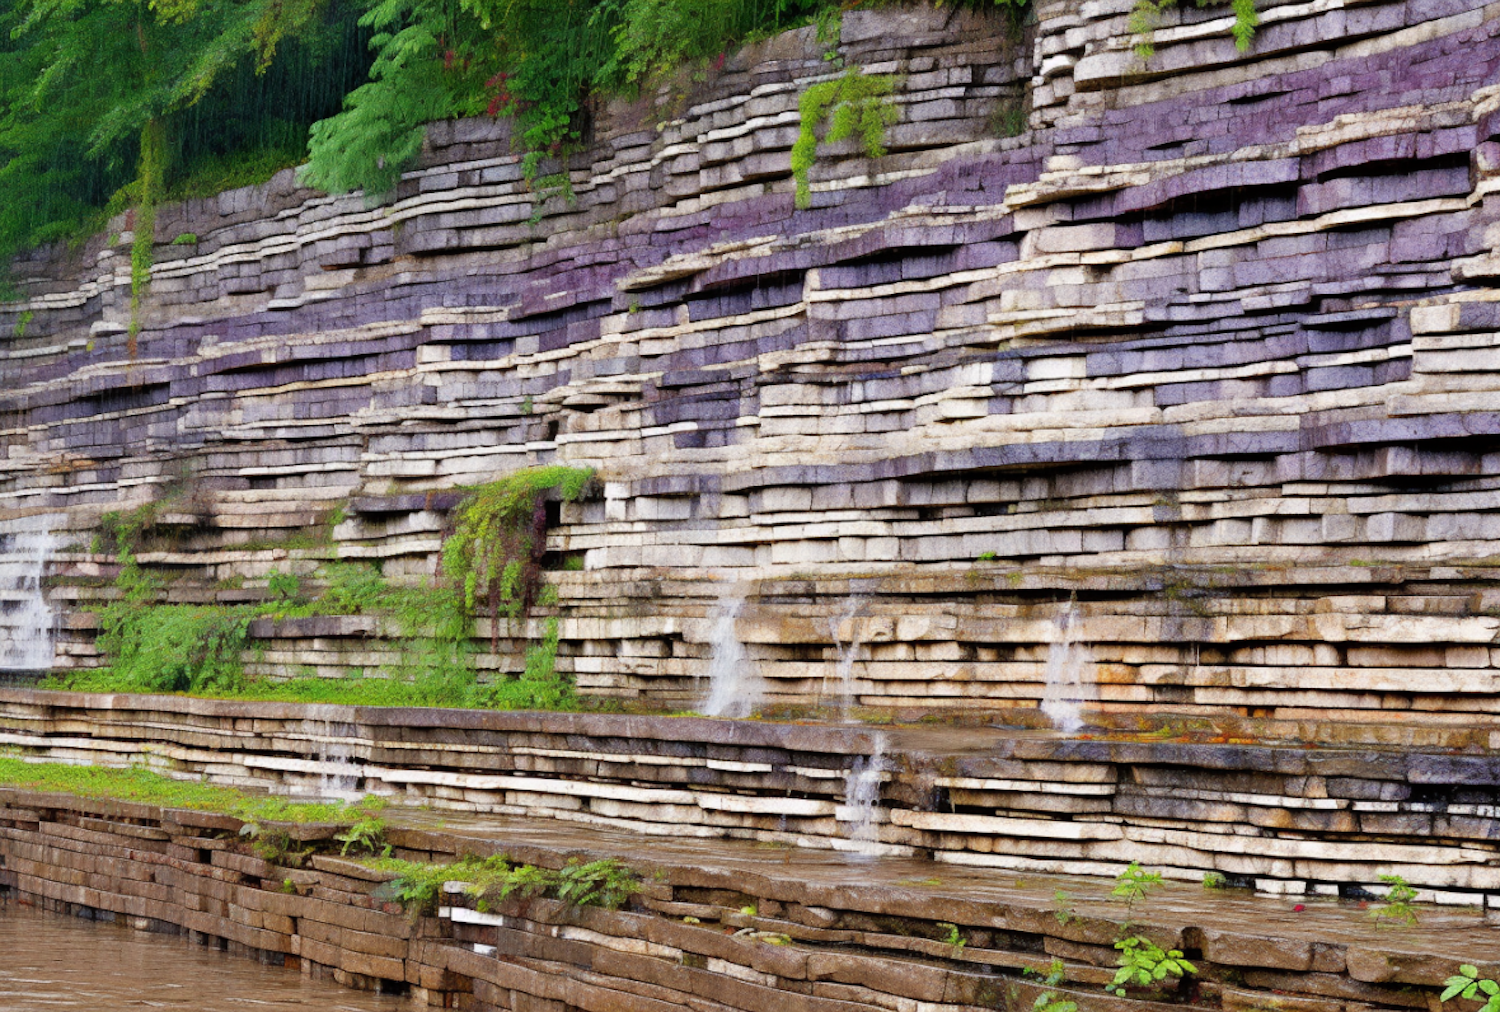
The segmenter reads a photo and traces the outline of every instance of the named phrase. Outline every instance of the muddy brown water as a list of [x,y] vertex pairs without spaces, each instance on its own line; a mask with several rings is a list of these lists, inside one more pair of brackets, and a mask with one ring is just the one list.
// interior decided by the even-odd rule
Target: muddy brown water
[[0,1008],[7,1012],[57,1012],[74,1008],[100,1012],[159,1009],[187,1012],[286,1012],[303,1009],[325,1012],[413,1012],[418,1007],[408,999],[346,989],[329,980],[307,978],[295,969],[271,966],[192,943],[186,937],[137,931],[119,923],[98,922],[40,910],[13,901],[0,903]]

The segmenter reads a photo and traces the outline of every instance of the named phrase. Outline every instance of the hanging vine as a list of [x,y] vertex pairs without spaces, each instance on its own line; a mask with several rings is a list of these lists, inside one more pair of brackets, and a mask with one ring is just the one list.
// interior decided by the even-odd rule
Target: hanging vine
[[[1152,36],[1160,20],[1162,12],[1178,5],[1178,0],[1136,0],[1129,22],[1129,30],[1140,38],[1135,47],[1136,54],[1144,60],[1149,60],[1154,54],[1155,48]],[[1249,49],[1259,24],[1259,19],[1254,0],[1228,0],[1236,19],[1231,29],[1237,51],[1244,52]],[[1213,3],[1222,3],[1226,0],[1195,0],[1197,7],[1206,7]]]
[[523,617],[536,601],[540,582],[540,564],[546,548],[546,492],[555,488],[566,502],[579,499],[592,475],[592,470],[554,466],[525,469],[505,478],[473,489],[454,512],[454,529],[442,548],[443,573],[461,589],[467,611],[478,613],[481,605],[491,621],[491,650],[498,650],[500,615],[513,619]]
[[899,118],[899,113],[890,99],[899,78],[891,75],[867,75],[857,68],[851,68],[838,78],[810,86],[799,98],[800,130],[791,152],[791,165],[796,185],[795,206],[801,210],[810,206],[811,197],[809,175],[820,142],[817,132],[823,122],[831,117],[831,125],[822,140],[831,144],[858,135],[868,156],[877,159],[885,154],[885,130]]
[[141,303],[149,283],[154,254],[154,240],[156,209],[165,192],[169,154],[165,121],[153,117],[141,131],[139,176],[136,185],[139,192],[134,217],[134,236],[131,248],[131,288],[128,354],[131,361],[136,358]]

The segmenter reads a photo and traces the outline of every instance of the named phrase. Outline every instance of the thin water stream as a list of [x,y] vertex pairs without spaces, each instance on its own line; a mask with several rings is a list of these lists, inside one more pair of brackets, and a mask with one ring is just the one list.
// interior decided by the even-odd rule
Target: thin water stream
[[410,999],[345,989],[331,981],[307,978],[294,969],[269,966],[190,942],[182,937],[137,931],[120,924],[99,922],[42,911],[13,901],[0,903],[0,1008],[8,1012],[54,1012],[75,1009],[97,1012],[132,1008],[178,1010],[182,1012],[240,1012],[307,1009],[322,1012],[416,1012],[417,1007]]

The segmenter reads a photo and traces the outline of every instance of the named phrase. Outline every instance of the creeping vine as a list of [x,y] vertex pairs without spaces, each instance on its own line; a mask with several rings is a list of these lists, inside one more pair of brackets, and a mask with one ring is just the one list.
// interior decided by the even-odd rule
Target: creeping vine
[[815,160],[819,139],[817,132],[825,119],[831,118],[831,124],[822,141],[833,143],[858,135],[869,158],[879,158],[885,154],[885,134],[888,127],[897,121],[900,114],[890,99],[899,78],[891,75],[869,75],[856,68],[851,68],[838,78],[810,86],[799,98],[800,130],[791,152],[791,165],[796,184],[795,206],[800,209],[809,208],[811,200],[809,172]]

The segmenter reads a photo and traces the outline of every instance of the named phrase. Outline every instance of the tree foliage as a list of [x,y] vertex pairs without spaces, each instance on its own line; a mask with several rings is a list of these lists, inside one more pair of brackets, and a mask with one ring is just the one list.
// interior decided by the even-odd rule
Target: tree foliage
[[71,237],[100,224],[100,216],[133,207],[150,208],[200,164],[270,146],[302,152],[307,125],[337,109],[350,79],[365,72],[364,40],[353,33],[340,0],[0,0],[0,257],[22,247]]
[[[840,0],[0,0],[0,264],[21,247],[87,235],[109,215],[135,207],[141,236],[133,253],[133,293],[138,297],[149,275],[152,215],[156,201],[257,181],[279,168],[308,161],[302,179],[331,193],[363,189],[373,199],[390,192],[420,152],[427,121],[469,115],[514,116],[525,175],[535,186],[567,192],[565,172],[542,161],[565,157],[588,139],[592,102],[601,96],[636,93],[649,81],[697,62],[700,71],[720,66],[738,44],[810,22],[835,56],[838,40],[821,29],[837,23]],[[801,202],[822,121],[830,118],[826,140],[857,135],[874,154],[890,118],[883,78],[847,76],[811,89],[795,156]],[[1194,0],[1197,4],[1231,3],[1236,44],[1248,48],[1257,22],[1254,0]],[[1143,52],[1161,12],[1179,0],[1138,0],[1130,28],[1141,35]],[[1016,18],[1030,0],[965,0],[976,7],[1005,9]]]

